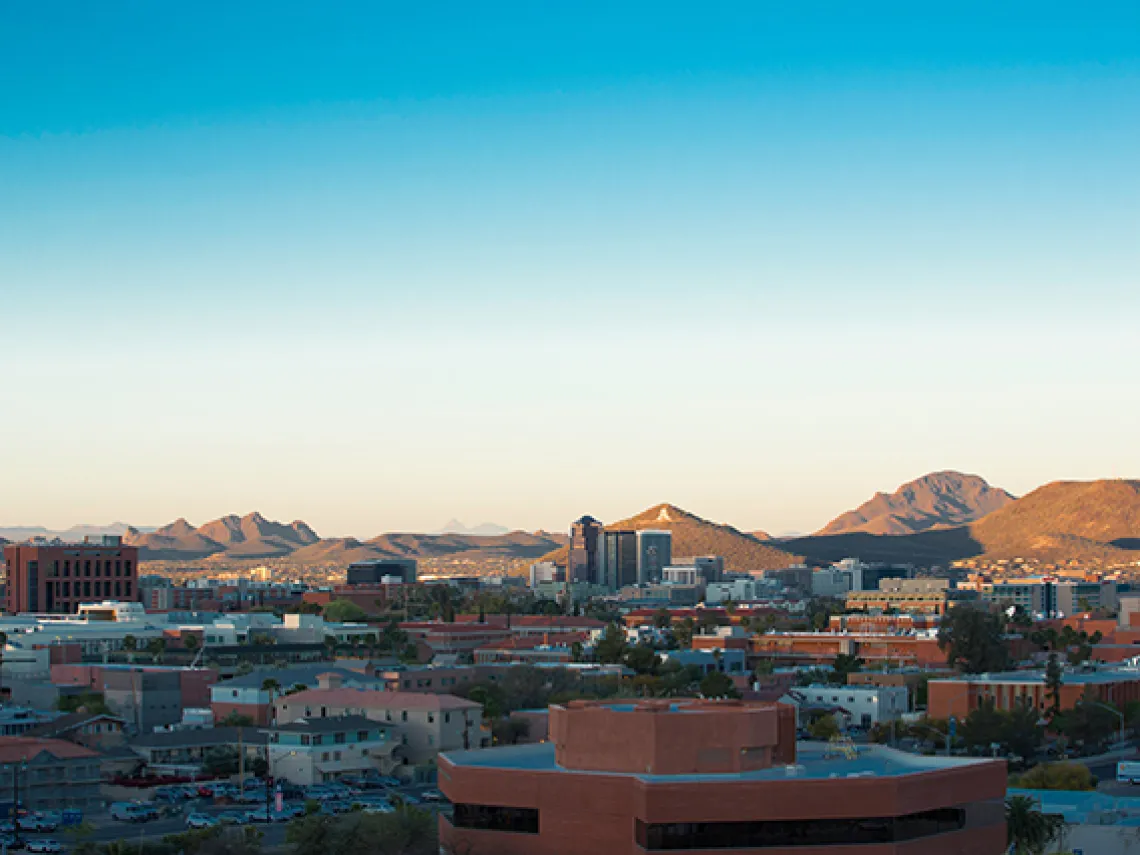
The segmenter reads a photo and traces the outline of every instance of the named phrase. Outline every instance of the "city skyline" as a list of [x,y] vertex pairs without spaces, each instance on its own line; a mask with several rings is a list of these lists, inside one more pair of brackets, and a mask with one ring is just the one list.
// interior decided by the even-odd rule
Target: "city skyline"
[[0,525],[201,522],[233,512],[309,521],[323,537],[432,530],[450,518],[561,531],[583,513],[616,520],[665,501],[745,530],[812,532],[869,497],[930,471],[957,468],[1021,495],[1046,482],[1140,474],[1130,318],[1140,306],[1140,154],[1136,150],[1140,10],[1122,3],[1077,12],[1057,3],[916,10],[904,4],[722,5],[695,13],[673,4],[580,7],[573,16],[516,4],[439,10],[363,8],[335,17],[300,4],[164,8],[71,4],[63,12],[28,6],[0,12],[0,77],[13,82],[0,97],[0,284],[7,322],[0,357]]

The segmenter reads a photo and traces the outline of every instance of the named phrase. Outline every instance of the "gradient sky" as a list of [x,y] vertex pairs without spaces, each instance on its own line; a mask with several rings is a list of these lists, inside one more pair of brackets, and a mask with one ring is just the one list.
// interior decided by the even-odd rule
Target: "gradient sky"
[[12,2],[0,5],[0,525],[205,520],[230,512],[308,519],[325,536],[436,528],[449,518],[561,529],[582,512],[612,520],[664,500],[747,529],[810,531],[872,494],[939,467],[976,472],[1019,494],[1052,479],[1140,475],[1137,316],[1140,305],[1140,4],[1132,3],[987,2],[589,3]]

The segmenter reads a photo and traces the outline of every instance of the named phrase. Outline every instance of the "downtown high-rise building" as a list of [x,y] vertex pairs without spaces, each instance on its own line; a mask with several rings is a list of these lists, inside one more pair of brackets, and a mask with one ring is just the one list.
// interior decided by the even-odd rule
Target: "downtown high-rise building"
[[589,515],[582,517],[571,526],[570,540],[566,576],[568,582],[598,585],[602,584],[601,560],[601,539],[603,528],[602,524]]
[[608,530],[603,530],[602,569],[602,584],[613,592],[626,586],[638,584],[638,549],[637,532],[630,530]]
[[654,583],[662,581],[664,568],[672,564],[672,532],[667,530],[637,530],[637,581],[642,584]]

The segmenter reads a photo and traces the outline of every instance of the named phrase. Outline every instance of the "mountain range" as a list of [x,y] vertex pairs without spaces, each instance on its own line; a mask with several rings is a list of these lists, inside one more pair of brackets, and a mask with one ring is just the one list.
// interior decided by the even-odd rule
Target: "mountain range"
[[312,565],[343,565],[359,560],[400,557],[462,556],[477,553],[480,557],[536,558],[566,542],[565,536],[543,533],[510,532],[503,534],[485,535],[389,533],[364,541],[351,538],[322,538],[305,522],[298,520],[287,524],[269,520],[256,511],[242,517],[228,515],[196,527],[182,518],[149,533],[128,528],[124,542],[139,547],[141,560],[193,561],[207,559],[214,561],[288,558],[292,563]]
[[854,554],[867,561],[896,561],[930,564],[981,556],[995,559],[1030,558],[1053,563],[1072,560],[1128,563],[1140,560],[1140,480],[1100,480],[1089,482],[1052,482],[967,525],[929,530],[907,535],[877,535],[859,531],[794,539],[782,542],[780,546],[805,555],[812,561],[834,561]]
[[1015,501],[1015,497],[1003,489],[991,487],[983,478],[951,471],[943,471],[926,475],[902,485],[892,494],[878,493],[857,508],[840,515],[816,534],[822,536],[860,532],[879,535],[903,535],[967,525]]
[[49,529],[42,526],[22,526],[0,527],[0,539],[11,541],[24,541],[35,537],[56,538],[70,542],[82,541],[85,536],[97,536],[105,534],[118,535],[122,536],[132,527],[122,521],[105,525],[93,525],[83,524],[60,530]]
[[[749,533],[707,520],[671,504],[660,504],[609,526],[627,529],[668,529],[674,533],[673,558],[710,554],[722,555],[731,569],[774,569],[804,560],[817,564],[855,555],[863,560],[939,564],[970,557],[1031,558],[1052,562],[1076,559],[1123,563],[1140,560],[1140,481],[1051,482],[1019,499],[973,475],[939,471],[903,485],[891,494],[879,493],[857,508],[840,516],[811,537],[772,538],[760,531]],[[305,522],[280,523],[253,512],[242,517],[231,514],[195,527],[183,518],[151,531],[116,523],[109,526],[77,526],[63,533],[36,527],[0,528],[0,540],[21,540],[38,535],[80,540],[84,534],[121,533],[127,543],[140,547],[141,560],[200,561],[287,559],[291,563],[311,565],[343,565],[358,559],[400,557],[525,560],[565,560],[568,537],[557,533],[498,532],[492,523],[470,529],[456,522],[464,531],[435,534],[389,533],[366,540],[321,537]]]
[[498,524],[487,522],[474,526],[467,526],[457,519],[452,518],[436,534],[453,534],[479,536],[494,536],[506,534],[510,532],[509,528]]

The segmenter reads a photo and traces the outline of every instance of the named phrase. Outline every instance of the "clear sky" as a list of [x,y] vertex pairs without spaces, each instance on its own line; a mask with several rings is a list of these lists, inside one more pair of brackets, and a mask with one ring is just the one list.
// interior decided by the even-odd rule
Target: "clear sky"
[[0,10],[0,525],[191,521],[259,509],[273,518],[304,518],[326,535],[433,529],[449,518],[561,529],[582,512],[613,520],[663,500],[748,529],[811,531],[873,493],[937,468],[962,468],[1020,494],[1050,479],[1140,475],[1137,320],[1140,303],[1140,4],[1055,2],[511,3],[11,1]]

